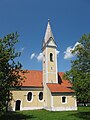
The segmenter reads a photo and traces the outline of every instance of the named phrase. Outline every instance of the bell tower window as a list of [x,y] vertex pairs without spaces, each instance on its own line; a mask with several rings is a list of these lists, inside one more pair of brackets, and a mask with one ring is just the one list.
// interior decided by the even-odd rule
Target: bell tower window
[[54,57],[52,53],[50,53],[50,61],[53,62],[54,61]]

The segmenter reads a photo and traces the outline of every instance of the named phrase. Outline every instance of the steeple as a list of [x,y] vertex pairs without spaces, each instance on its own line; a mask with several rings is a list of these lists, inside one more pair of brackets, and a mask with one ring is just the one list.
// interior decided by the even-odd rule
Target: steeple
[[47,83],[58,83],[57,74],[57,54],[56,49],[57,47],[55,42],[54,39],[50,24],[50,20],[48,20],[48,22],[45,35],[44,39],[42,53],[43,51],[43,63],[42,61],[43,65],[43,85],[45,85]]
[[50,19],[48,19],[48,22],[45,34],[43,46],[47,43],[50,38],[53,38],[54,41],[54,37],[51,29],[50,23]]

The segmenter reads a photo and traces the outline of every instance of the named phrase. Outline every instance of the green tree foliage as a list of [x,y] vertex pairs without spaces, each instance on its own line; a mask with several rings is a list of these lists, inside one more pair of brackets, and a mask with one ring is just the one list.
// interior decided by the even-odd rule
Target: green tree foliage
[[79,41],[80,45],[79,43],[72,52],[75,56],[75,59],[71,61],[71,70],[67,71],[65,75],[65,77],[71,81],[73,86],[72,88],[76,91],[77,100],[81,101],[82,102],[86,102],[90,101],[90,34],[86,35],[85,33]]
[[19,72],[23,70],[21,70],[22,65],[18,62],[15,62],[15,58],[19,57],[20,56],[20,52],[16,52],[15,49],[15,44],[18,42],[17,37],[18,39],[18,34],[16,33],[11,33],[13,34],[9,34],[2,39],[0,39],[0,111],[6,110],[4,109],[7,108],[8,103],[10,100],[11,99],[12,99],[10,91],[10,88],[18,85],[19,85],[20,87],[22,78],[19,73]]

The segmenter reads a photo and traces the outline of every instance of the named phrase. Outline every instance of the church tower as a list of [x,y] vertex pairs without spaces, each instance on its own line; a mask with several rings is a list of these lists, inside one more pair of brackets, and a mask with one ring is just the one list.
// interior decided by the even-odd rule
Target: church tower
[[42,48],[43,54],[43,85],[45,85],[47,83],[58,83],[57,72],[57,53],[56,48],[57,48],[54,38],[51,28],[50,24],[50,20],[48,20],[48,22],[45,35],[43,43],[43,50]]

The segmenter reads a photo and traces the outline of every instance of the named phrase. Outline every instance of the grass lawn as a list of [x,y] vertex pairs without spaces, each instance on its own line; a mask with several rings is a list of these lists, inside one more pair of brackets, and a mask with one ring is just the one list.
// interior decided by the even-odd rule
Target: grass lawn
[[26,111],[9,112],[5,114],[0,117],[0,120],[90,120],[90,107],[79,107],[77,111],[73,111],[61,112],[53,112],[44,110],[40,110]]

